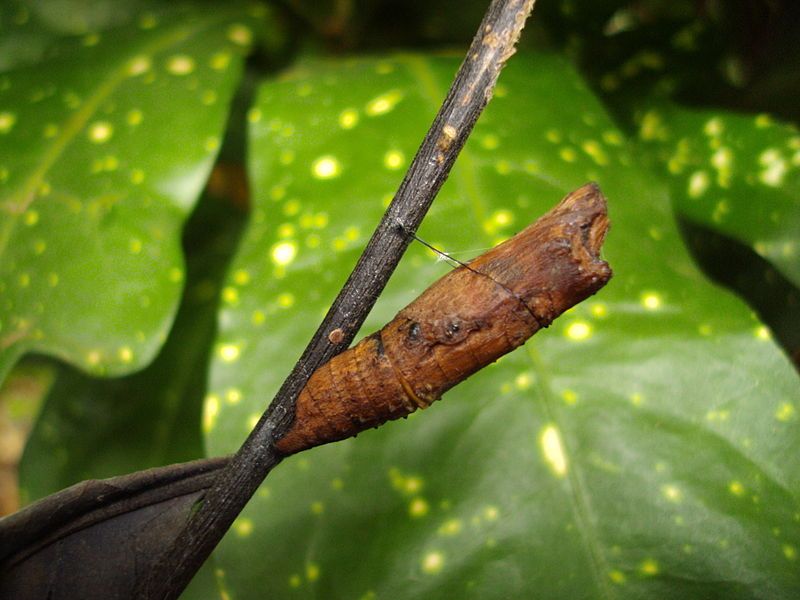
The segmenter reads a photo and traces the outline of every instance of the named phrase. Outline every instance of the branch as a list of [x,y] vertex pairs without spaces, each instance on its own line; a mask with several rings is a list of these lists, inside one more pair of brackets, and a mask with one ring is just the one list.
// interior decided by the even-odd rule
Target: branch
[[[395,196],[350,276],[306,349],[265,413],[241,447],[215,481],[172,545],[157,562],[157,567],[144,577],[136,592],[137,599],[176,599],[220,540],[269,472],[283,457],[274,446],[292,426],[297,398],[316,369],[349,346],[401,258],[411,239],[406,233],[416,231],[491,95],[504,62],[510,57],[535,0],[493,0],[448,93]],[[328,336],[334,330],[341,330],[342,335]]]

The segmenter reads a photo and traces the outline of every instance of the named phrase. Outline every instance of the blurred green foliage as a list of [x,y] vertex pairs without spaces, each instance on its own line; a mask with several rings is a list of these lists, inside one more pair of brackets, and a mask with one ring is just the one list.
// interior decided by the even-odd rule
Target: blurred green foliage
[[[593,178],[608,195],[612,229],[604,254],[616,271],[613,283],[520,349],[448,394],[445,401],[411,419],[291,459],[271,475],[214,556],[216,582],[198,581],[199,596],[336,598],[565,597],[786,598],[800,595],[800,390],[789,359],[800,347],[800,178],[798,4],[787,0],[540,0],[515,56],[420,233],[463,261],[525,226],[571,189]],[[14,0],[0,6],[0,369],[3,375],[26,353],[56,357],[44,377],[57,376],[29,441],[21,471],[23,495],[30,501],[77,481],[236,449],[285,376],[351,268],[421,140],[485,8],[485,2],[290,0],[275,5],[103,0]],[[373,331],[448,268],[424,249],[413,245],[364,328]],[[724,282],[743,298],[712,284]]]

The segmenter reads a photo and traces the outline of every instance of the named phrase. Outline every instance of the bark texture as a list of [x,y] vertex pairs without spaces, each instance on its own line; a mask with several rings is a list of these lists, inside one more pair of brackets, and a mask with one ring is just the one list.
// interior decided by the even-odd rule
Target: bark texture
[[439,399],[444,392],[520,345],[566,310],[599,290],[611,277],[611,268],[598,256],[608,228],[606,202],[597,184],[587,184],[564,198],[555,208],[512,238],[441,278],[402,311],[385,327],[322,366],[312,376],[298,398],[295,420],[289,432],[275,444],[279,451],[288,454],[355,435],[361,431],[404,416]]

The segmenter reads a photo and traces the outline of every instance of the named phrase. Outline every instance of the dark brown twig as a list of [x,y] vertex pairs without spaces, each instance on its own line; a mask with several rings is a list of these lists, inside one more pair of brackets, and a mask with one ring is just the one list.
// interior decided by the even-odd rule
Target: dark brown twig
[[[535,0],[494,0],[490,5],[446,98],[391,203],[354,269],[308,346],[265,413],[240,449],[219,475],[172,545],[157,562],[157,567],[142,579],[135,594],[138,599],[176,599],[220,540],[269,472],[282,458],[274,445],[291,427],[294,417],[296,400],[313,372],[349,345],[380,294],[411,240],[407,233],[416,231],[490,97],[505,61],[510,57]],[[342,335],[328,337],[333,330],[341,330]]]

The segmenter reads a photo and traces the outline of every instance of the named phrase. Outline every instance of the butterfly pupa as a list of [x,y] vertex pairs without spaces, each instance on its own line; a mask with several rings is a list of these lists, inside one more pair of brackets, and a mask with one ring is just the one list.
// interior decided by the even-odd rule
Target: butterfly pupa
[[444,392],[517,347],[572,306],[595,293],[607,283],[613,272],[599,254],[608,228],[607,204],[597,184],[590,183],[567,195],[557,206],[513,237],[439,279],[381,329],[335,357],[315,372],[297,399],[294,422],[286,434],[275,445],[285,455],[352,436],[361,431],[404,416],[439,399]]

